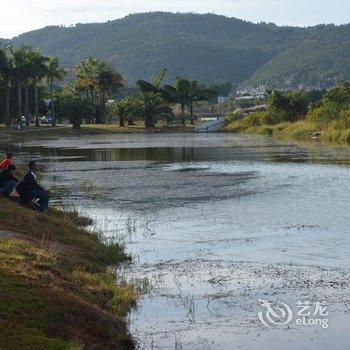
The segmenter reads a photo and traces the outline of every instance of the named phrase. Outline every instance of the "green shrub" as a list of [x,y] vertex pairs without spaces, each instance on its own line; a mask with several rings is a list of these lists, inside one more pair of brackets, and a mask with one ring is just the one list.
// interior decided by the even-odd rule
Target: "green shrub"
[[337,118],[337,113],[334,112],[336,111],[331,111],[327,108],[323,106],[319,106],[321,107],[317,107],[313,108],[309,111],[307,119],[311,122],[316,124],[319,127],[323,126],[329,123]]
[[286,122],[289,121],[289,117],[287,113],[283,111],[271,110],[270,111],[261,116],[263,124],[272,125],[278,124],[282,122]]
[[343,110],[340,114],[339,120],[338,122],[341,130],[342,129],[350,129],[350,107],[349,109]]
[[242,120],[244,116],[243,112],[244,111],[240,109],[236,109],[235,111],[229,113],[225,116],[225,120],[229,123],[233,122],[234,121]]
[[246,127],[256,126],[260,126],[263,124],[262,120],[265,115],[266,112],[255,112],[245,117],[242,121],[243,125]]

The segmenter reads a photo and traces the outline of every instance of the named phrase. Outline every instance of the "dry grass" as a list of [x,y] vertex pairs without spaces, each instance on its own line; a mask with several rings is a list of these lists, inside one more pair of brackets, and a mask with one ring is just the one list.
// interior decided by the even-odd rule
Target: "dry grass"
[[134,289],[128,285],[117,285],[115,275],[106,268],[110,265],[116,265],[127,258],[124,254],[122,248],[115,244],[110,246],[104,243],[99,236],[85,230],[80,226],[88,222],[84,219],[80,218],[75,214],[69,214],[54,210],[44,215],[33,212],[7,200],[0,199],[0,218],[1,230],[19,232],[20,236],[0,240],[0,327],[1,349],[134,349],[133,342],[127,330],[124,318],[129,309],[135,306],[136,298]]
[[115,124],[93,124],[91,125],[82,125],[82,131],[107,132],[105,133],[132,133],[145,132],[145,128],[144,128],[143,124],[138,124],[130,126],[120,127],[119,125]]
[[231,132],[243,132],[247,133],[269,135],[280,138],[287,139],[306,140],[310,140],[310,134],[314,132],[320,132],[321,136],[317,137],[321,140],[333,142],[333,143],[350,144],[350,129],[336,129],[332,123],[327,124],[322,127],[319,127],[314,123],[308,120],[303,120],[295,122],[285,122],[273,125],[246,126],[242,121],[234,121],[230,123],[225,127],[224,131]]

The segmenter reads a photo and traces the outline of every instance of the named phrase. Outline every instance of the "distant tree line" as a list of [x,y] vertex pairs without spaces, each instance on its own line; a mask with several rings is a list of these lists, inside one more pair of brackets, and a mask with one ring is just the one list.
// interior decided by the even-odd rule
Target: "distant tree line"
[[[47,97],[39,86],[40,82],[45,79],[50,91],[50,95],[52,100],[55,79],[59,80],[63,78],[65,74],[64,70],[59,67],[57,58],[45,56],[41,55],[39,50],[24,46],[20,48],[16,48],[9,44],[0,49],[0,99],[2,108],[1,111],[4,116],[3,121],[7,126],[16,121],[22,125],[22,116],[26,116],[26,124],[29,125],[30,120],[29,116],[33,115],[36,125],[39,125],[39,105],[43,97]],[[52,117],[54,118],[54,109],[52,105],[51,109],[53,113]],[[55,124],[55,118],[52,123]]]
[[[65,70],[59,66],[58,58],[41,55],[40,51],[26,46],[19,48],[9,45],[0,48],[0,100],[4,110],[0,112],[7,127],[14,123],[22,124],[22,116],[26,117],[25,121],[28,126],[31,121],[39,125],[39,112],[45,113],[49,112],[52,117],[52,124],[55,125],[57,119],[69,119],[74,128],[79,128],[83,120],[89,123],[102,123],[107,122],[112,118],[118,118],[120,126],[132,123],[135,118],[144,120],[145,127],[154,127],[156,118],[165,117],[169,123],[172,119],[174,106],[179,105],[181,110],[181,121],[185,127],[185,112],[187,108],[192,119],[190,123],[194,124],[194,104],[200,101],[207,101],[217,96],[216,90],[207,86],[201,85],[195,80],[191,80],[181,77],[176,78],[174,85],[164,84],[163,81],[167,70],[161,70],[151,82],[140,80],[136,82],[136,89],[126,88],[123,76],[110,65],[98,59],[90,57],[81,61],[75,68],[75,80],[59,85],[55,84],[66,76]],[[216,87],[221,87],[226,93],[232,87],[227,83],[216,83]],[[124,93],[123,99],[115,100]]]

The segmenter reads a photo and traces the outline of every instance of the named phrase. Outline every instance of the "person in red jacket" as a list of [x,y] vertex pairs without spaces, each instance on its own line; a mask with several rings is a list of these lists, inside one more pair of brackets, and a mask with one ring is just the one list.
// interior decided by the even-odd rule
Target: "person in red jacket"
[[11,153],[7,153],[6,159],[1,162],[0,165],[0,171],[7,169],[9,165],[11,165],[13,161],[13,155]]
[[19,181],[18,180],[16,176],[16,167],[12,164],[0,173],[0,197],[3,196],[10,197],[14,189]]

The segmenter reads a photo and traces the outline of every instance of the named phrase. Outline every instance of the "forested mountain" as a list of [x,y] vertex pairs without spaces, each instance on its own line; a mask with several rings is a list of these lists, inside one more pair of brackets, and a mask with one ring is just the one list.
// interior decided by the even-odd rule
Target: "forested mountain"
[[82,59],[92,55],[114,65],[127,79],[130,84],[139,79],[150,79],[162,68],[168,68],[167,80],[172,80],[179,75],[196,79],[202,82],[215,81],[230,81],[236,83],[244,83],[259,84],[268,82],[272,85],[283,85],[289,82],[296,83],[321,83],[339,78],[350,79],[350,25],[339,26],[323,25],[307,28],[283,27],[264,23],[256,24],[232,18],[210,14],[204,15],[163,13],[132,14],[125,18],[105,23],[79,24],[73,27],[64,27],[52,26],[23,34],[11,40],[15,45],[26,44],[40,49],[43,54],[58,56],[63,65],[75,65]]
[[342,79],[350,80],[350,25],[342,26],[323,26],[325,25],[305,29],[305,33],[301,40],[298,40],[295,45],[283,51],[255,72],[249,82],[254,84],[265,83],[271,86],[294,85],[301,83],[307,83],[316,86],[326,85],[331,85]]

